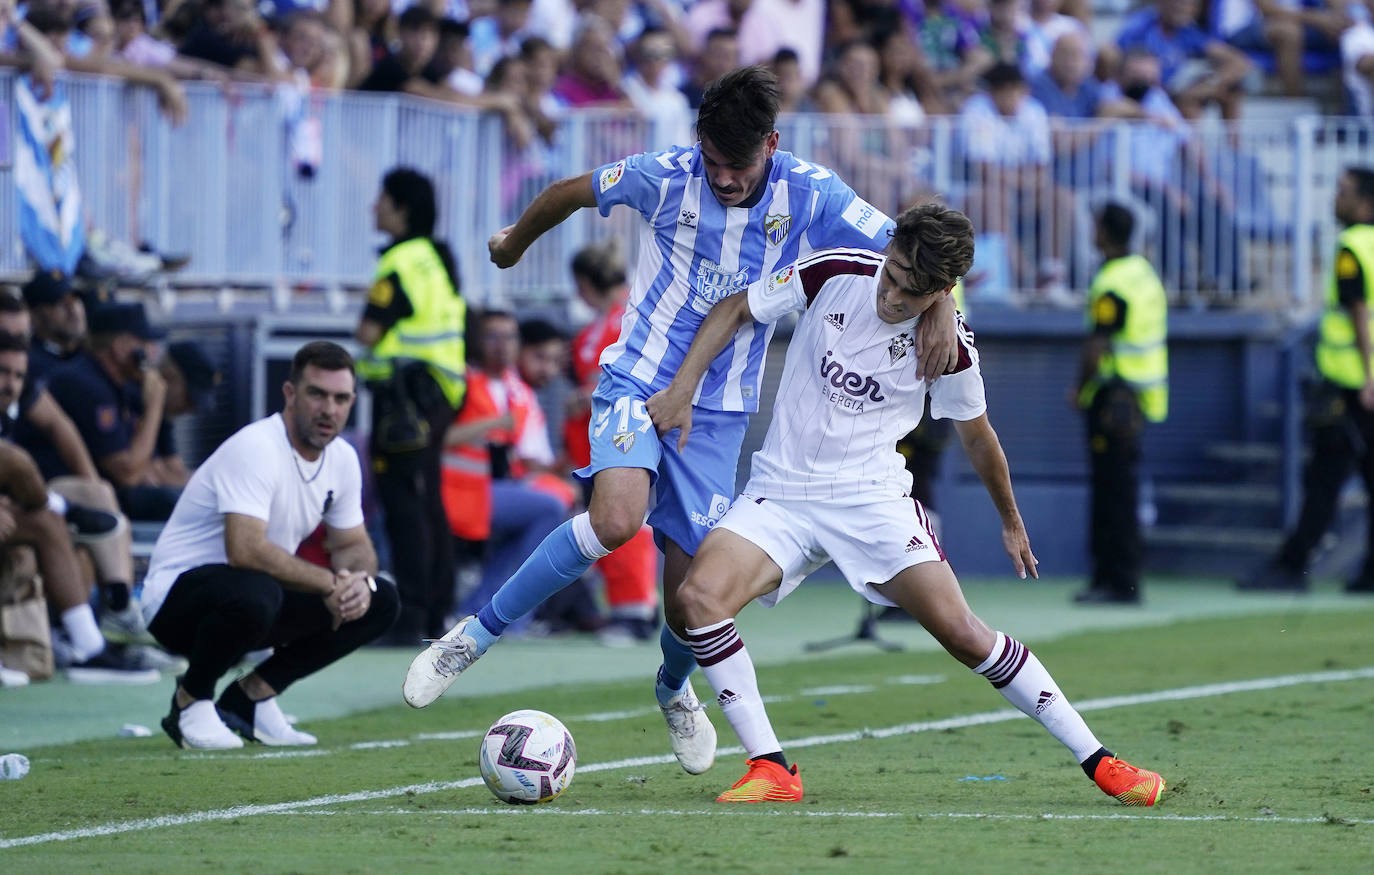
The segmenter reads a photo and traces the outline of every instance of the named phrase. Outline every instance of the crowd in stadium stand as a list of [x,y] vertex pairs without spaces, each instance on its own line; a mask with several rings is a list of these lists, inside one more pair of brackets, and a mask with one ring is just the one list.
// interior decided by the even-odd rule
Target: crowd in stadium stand
[[633,108],[652,117],[684,115],[708,81],[734,66],[769,62],[783,75],[789,109],[869,113],[911,122],[930,114],[958,114],[997,65],[1014,65],[1030,85],[1037,105],[1051,115],[1141,117],[1158,113],[1121,75],[1122,55],[1143,50],[1160,60],[1160,86],[1186,119],[1215,103],[1227,119],[1238,116],[1241,95],[1260,87],[1256,70],[1273,75],[1276,93],[1304,94],[1305,75],[1342,72],[1351,109],[1370,113],[1370,76],[1374,74],[1374,28],[1363,0],[1154,0],[1113,18],[1105,34],[1088,0],[643,0],[426,0],[410,5],[398,0],[132,0],[4,0],[3,63],[31,66],[41,78],[60,68],[119,76],[156,89],[169,117],[181,119],[186,105],[177,80],[280,83],[295,88],[403,92],[504,113],[516,139],[550,135],[551,120],[567,109],[590,106]]

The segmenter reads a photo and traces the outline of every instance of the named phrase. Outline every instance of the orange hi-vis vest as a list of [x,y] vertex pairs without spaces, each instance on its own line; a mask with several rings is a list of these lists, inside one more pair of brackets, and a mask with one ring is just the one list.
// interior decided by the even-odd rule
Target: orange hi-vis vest
[[[468,372],[467,396],[453,423],[459,425],[495,418],[509,410],[514,421],[514,429],[492,429],[483,440],[469,444],[456,444],[445,447],[442,458],[441,492],[450,527],[455,536],[474,541],[488,540],[491,529],[491,458],[489,448],[491,444],[514,446],[529,420],[532,405],[538,402],[522,381],[502,379],[505,403],[498,403],[492,389],[493,378],[485,372],[474,369]],[[512,459],[512,476],[521,476],[519,461]]]

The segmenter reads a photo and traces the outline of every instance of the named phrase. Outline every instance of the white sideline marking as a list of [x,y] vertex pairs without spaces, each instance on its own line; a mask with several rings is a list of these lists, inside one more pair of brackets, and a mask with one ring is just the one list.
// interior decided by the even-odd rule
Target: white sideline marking
[[499,816],[534,814],[553,816],[728,816],[734,818],[741,816],[808,818],[819,817],[855,818],[966,819],[1006,820],[1123,821],[1138,820],[1188,822],[1272,822],[1290,824],[1374,824],[1374,819],[1353,818],[1157,814],[1065,814],[1051,813],[1029,814],[969,812],[874,812],[866,811],[739,808],[614,810],[593,808],[579,809],[564,809],[553,807],[493,806],[450,809],[375,809],[364,812],[333,809],[300,809],[288,813],[304,815],[331,816],[364,814],[370,816],[394,815]]
[[349,749],[356,750],[385,749],[404,747],[408,746],[412,743],[408,740],[396,739],[390,740],[382,740],[354,743],[349,745]]
[[[252,816],[296,812],[325,806],[433,793],[482,785],[480,776],[456,781],[423,783],[385,789],[319,796],[308,799],[268,804],[235,806],[230,808],[111,823],[93,827],[0,839],[0,849],[134,832],[170,826],[219,821]],[[1178,701],[1316,683],[1353,681],[1374,678],[1374,666],[1359,669],[1321,672],[1186,687],[1149,693],[1098,698],[1076,703],[1079,711],[1103,710],[1157,702]],[[782,742],[786,749],[850,742],[864,738],[880,738],[1004,722],[1024,716],[1017,710],[1007,709],[903,725],[820,736]],[[1135,817],[1170,820],[1207,820],[1226,816],[1142,815],[1046,815],[914,814],[910,816],[979,817],[1006,819],[1128,819]],[[581,765],[576,770],[586,773],[672,763],[676,759],[668,754]],[[722,755],[743,752],[738,746],[719,750]],[[1341,818],[1341,822],[1364,823],[1369,821]],[[1326,817],[1295,822],[1327,822]],[[561,809],[532,809],[543,812],[561,812]],[[1257,818],[1285,822],[1282,818]],[[489,813],[488,809],[472,809],[477,812]],[[821,813],[805,812],[814,817]]]

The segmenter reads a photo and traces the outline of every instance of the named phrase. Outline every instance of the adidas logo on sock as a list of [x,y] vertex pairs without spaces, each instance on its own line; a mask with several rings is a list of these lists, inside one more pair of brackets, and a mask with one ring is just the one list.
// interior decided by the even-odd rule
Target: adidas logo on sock
[[1036,710],[1037,716],[1046,708],[1050,706],[1053,702],[1057,700],[1057,695],[1049,691],[1042,690],[1039,695]]
[[831,313],[826,316],[825,320],[828,324],[837,329],[842,331],[844,327],[845,314],[841,313]]
[[739,701],[740,697],[727,688],[721,691],[717,698],[718,705],[723,706]]
[[912,552],[922,549],[924,549],[928,546],[917,537],[913,536],[908,543],[905,549],[906,554]]

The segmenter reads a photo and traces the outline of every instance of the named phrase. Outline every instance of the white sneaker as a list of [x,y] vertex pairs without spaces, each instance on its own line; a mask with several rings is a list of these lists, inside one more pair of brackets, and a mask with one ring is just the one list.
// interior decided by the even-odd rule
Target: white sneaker
[[475,640],[464,633],[468,624],[478,622],[474,614],[461,619],[442,639],[426,639],[431,645],[416,657],[409,668],[403,684],[403,698],[413,708],[422,708],[430,704],[445,692],[462,672],[480,657]]
[[156,644],[155,640],[148,630],[142,614],[140,604],[132,599],[125,609],[117,612],[109,610],[104,611],[100,620],[100,627],[102,634],[107,641],[123,644]]
[[295,729],[289,722],[273,696],[256,702],[253,711],[253,724],[250,732],[245,732],[248,728],[245,722],[231,711],[219,710],[219,715],[227,725],[232,725],[241,735],[268,746],[306,746],[318,744],[317,736]]
[[244,747],[244,741],[226,726],[219,715],[211,700],[197,700],[190,705],[165,717],[161,725],[176,744],[185,749],[208,750],[238,749]]
[[705,713],[705,707],[698,700],[689,680],[680,694],[670,700],[668,705],[660,707],[668,726],[673,751],[683,769],[690,774],[703,774],[713,765],[717,741],[716,731]]
[[30,681],[28,674],[22,671],[9,668],[0,663],[0,687],[16,687],[29,685]]
[[159,647],[148,645],[131,645],[127,651],[128,659],[132,664],[144,669],[152,669],[160,672],[173,673],[184,672],[188,666],[187,658],[167,652]]

